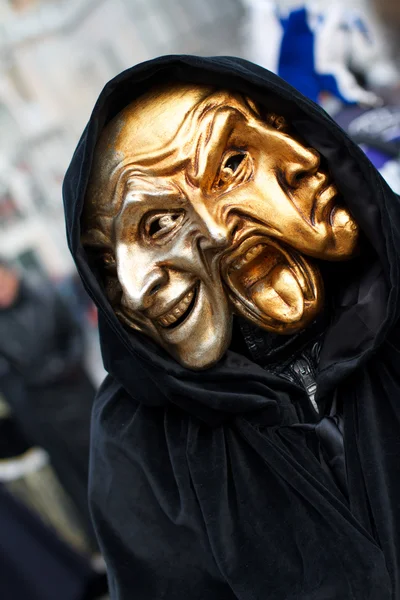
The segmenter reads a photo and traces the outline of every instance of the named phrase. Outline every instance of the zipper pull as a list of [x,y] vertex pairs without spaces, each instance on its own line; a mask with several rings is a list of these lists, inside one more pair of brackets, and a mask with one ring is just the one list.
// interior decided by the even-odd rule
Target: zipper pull
[[310,366],[307,360],[303,358],[300,358],[295,361],[292,366],[293,371],[294,371],[308,395],[309,398],[313,406],[317,413],[319,413],[318,405],[315,400],[316,390],[317,392],[317,386],[316,381]]

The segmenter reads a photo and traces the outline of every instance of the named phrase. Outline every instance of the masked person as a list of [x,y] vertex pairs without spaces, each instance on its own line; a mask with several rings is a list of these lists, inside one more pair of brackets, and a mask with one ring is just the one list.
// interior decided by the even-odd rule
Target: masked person
[[131,68],[108,84],[100,97],[63,182],[69,244],[84,283],[98,307],[103,360],[108,374],[96,398],[92,420],[90,503],[98,537],[108,565],[112,598],[225,599],[340,598],[379,599],[400,597],[398,484],[400,357],[398,313],[400,226],[400,202],[362,153],[321,109],[271,73],[238,58],[165,57]]
[[[96,551],[97,547],[89,515],[87,498],[90,425],[90,414],[95,390],[82,363],[84,350],[83,333],[69,308],[48,281],[42,278],[22,277],[4,261],[0,261],[0,392],[10,407],[17,427],[32,444],[46,450],[58,478],[73,504],[82,535],[86,552]],[[63,496],[52,491],[53,501]],[[51,488],[49,479],[46,484],[48,495]],[[52,516],[52,522],[58,519]]]

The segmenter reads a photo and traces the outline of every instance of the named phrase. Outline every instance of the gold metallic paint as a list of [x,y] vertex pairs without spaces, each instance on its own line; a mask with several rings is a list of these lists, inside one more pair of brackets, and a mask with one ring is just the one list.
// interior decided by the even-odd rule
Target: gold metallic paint
[[315,317],[323,306],[323,283],[313,259],[344,260],[351,257],[357,249],[358,227],[342,201],[316,150],[306,147],[291,130],[284,117],[260,110],[253,101],[239,94],[196,85],[176,85],[157,88],[131,103],[104,130],[96,149],[83,217],[83,243],[100,254],[108,297],[117,314],[126,324],[147,334],[187,367],[197,369],[209,367],[221,358],[230,343],[233,311],[240,314],[268,331],[288,334],[304,329]]

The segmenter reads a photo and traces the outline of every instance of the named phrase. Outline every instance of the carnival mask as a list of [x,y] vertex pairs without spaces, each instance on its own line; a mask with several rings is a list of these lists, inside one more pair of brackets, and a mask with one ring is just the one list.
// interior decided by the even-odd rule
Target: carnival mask
[[312,259],[345,260],[353,255],[357,244],[358,227],[345,207],[317,152],[303,144],[290,129],[284,118],[258,108],[253,101],[241,95],[200,86],[178,85],[155,89],[133,102],[107,125],[97,146],[85,205],[83,223],[83,244],[99,253],[107,295],[117,314],[126,324],[150,336],[185,366],[196,370],[210,366],[221,358],[230,343],[233,311],[269,331],[286,334],[304,329],[315,317],[323,304],[323,288],[319,271]]

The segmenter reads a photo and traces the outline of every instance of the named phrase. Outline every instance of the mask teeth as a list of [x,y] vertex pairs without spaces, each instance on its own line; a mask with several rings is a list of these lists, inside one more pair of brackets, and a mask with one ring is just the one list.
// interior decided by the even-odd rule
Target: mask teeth
[[247,251],[245,255],[233,262],[231,266],[231,270],[238,270],[242,268],[246,264],[253,260],[264,250],[265,246],[264,244],[258,244]]
[[190,290],[181,300],[166,314],[158,320],[161,325],[165,327],[169,326],[174,323],[186,312],[189,305],[193,298],[194,294],[194,290]]

